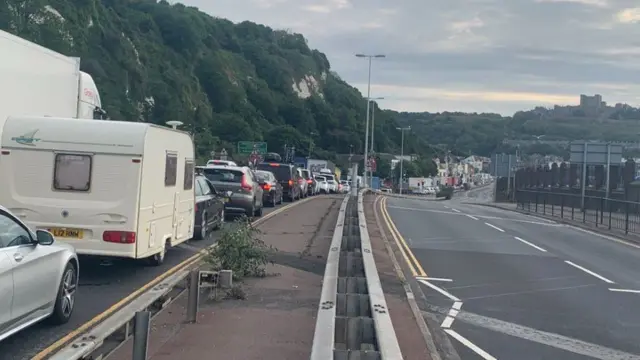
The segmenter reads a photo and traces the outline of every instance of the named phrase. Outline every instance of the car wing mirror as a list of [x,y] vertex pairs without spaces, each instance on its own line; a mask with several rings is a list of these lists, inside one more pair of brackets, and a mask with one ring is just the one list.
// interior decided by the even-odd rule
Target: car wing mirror
[[233,193],[232,191],[226,191],[225,195],[227,196],[225,197],[231,197]]
[[43,245],[52,245],[55,240],[54,236],[50,232],[43,230],[37,230],[36,233],[36,240],[38,244]]

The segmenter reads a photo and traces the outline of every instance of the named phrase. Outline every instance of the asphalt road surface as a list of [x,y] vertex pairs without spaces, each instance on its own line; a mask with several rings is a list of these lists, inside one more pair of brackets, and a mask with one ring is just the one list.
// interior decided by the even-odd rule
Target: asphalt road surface
[[[163,265],[156,267],[148,266],[135,261],[123,260],[113,262],[109,267],[91,259],[80,258],[80,278],[75,307],[73,315],[69,323],[61,326],[53,327],[43,323],[36,325],[0,342],[0,360],[28,360],[48,346],[91,319],[130,294],[181,262],[192,256],[197,252],[215,242],[220,231],[210,233],[209,238],[204,240],[192,240],[175,247],[168,251]],[[264,208],[264,215],[268,214],[282,206],[274,208]]]
[[[564,225],[509,211],[469,204],[467,196],[447,201],[430,201],[394,198],[387,198],[387,210],[398,230],[426,273],[418,283],[427,300],[421,307],[441,323],[439,331],[447,333],[460,359],[510,359],[525,360],[554,359],[571,360],[578,359],[627,360],[640,358],[640,247]],[[476,194],[480,201],[488,196],[487,190]],[[443,359],[456,359],[454,354]]]

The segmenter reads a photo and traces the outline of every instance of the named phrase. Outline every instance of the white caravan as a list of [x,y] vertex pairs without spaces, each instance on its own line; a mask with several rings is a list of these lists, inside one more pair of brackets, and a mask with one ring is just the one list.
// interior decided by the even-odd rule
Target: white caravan
[[32,117],[10,117],[5,123],[0,141],[0,203],[33,228],[50,230],[58,240],[74,245],[78,254],[146,259],[156,266],[163,262],[167,248],[192,238],[194,225],[194,144],[189,134],[181,131],[145,123],[113,121],[88,121],[80,119]]

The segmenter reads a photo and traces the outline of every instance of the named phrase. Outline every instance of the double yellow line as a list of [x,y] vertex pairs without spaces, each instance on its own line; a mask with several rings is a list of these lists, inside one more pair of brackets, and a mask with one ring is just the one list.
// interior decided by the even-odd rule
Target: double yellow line
[[391,219],[387,210],[387,197],[383,197],[378,202],[381,213],[385,223],[396,243],[413,276],[427,277],[427,275],[420,263],[416,258],[406,242]]

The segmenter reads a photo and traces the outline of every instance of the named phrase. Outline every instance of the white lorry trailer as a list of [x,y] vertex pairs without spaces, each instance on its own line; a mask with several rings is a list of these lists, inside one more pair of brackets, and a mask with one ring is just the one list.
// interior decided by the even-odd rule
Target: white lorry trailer
[[68,57],[6,32],[0,31],[0,100],[0,129],[9,116],[42,116],[66,118],[103,119],[106,115],[101,106],[100,96],[94,81],[90,75],[80,71],[80,58]]
[[166,249],[193,237],[195,200],[194,185],[194,145],[190,134],[175,129],[144,123],[113,121],[88,121],[80,119],[36,117],[8,117],[5,123],[0,140],[0,202],[34,229],[47,229],[59,240],[73,245],[81,255],[146,259],[156,266],[164,261]]

